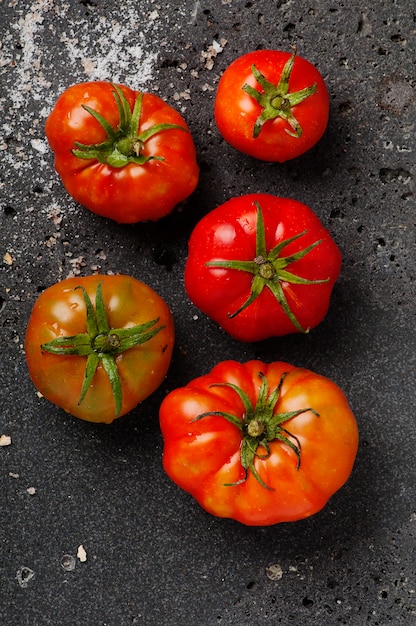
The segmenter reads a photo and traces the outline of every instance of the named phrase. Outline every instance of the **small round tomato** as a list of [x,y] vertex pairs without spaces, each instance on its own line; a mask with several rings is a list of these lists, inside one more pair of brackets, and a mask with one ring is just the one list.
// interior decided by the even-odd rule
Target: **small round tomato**
[[187,124],[178,112],[156,95],[134,91],[125,86],[98,81],[77,84],[67,89],[58,99],[46,122],[46,136],[55,155],[55,167],[66,189],[75,200],[95,213],[122,223],[130,223],[148,220],[156,221],[170,213],[177,204],[189,196],[197,186],[199,174],[194,143]]
[[230,200],[204,216],[196,226],[190,237],[184,278],[186,290],[192,302],[237,340],[251,342],[292,333],[307,332],[322,321],[328,311],[331,293],[341,269],[341,254],[338,247],[313,211],[303,203],[266,194],[248,194]]
[[300,156],[314,146],[322,136],[327,126],[329,114],[329,95],[321,74],[311,63],[293,53],[274,50],[258,50],[241,56],[229,65],[220,79],[217,91],[214,111],[216,123],[221,134],[228,143],[240,151],[261,160],[273,162],[282,162]]
[[132,277],[121,275],[95,275],[66,279],[46,289],[35,302],[28,324],[25,341],[26,357],[30,376],[35,386],[44,397],[73,415],[87,421],[109,423],[130,411],[159,387],[169,369],[174,341],[174,328],[173,319],[167,304],[153,289]]
[[311,371],[281,362],[267,364],[254,360],[242,364],[234,361],[225,361],[215,366],[211,372],[168,394],[160,407],[160,421],[164,442],[163,461],[164,469],[172,480],[195,498],[204,509],[215,516],[234,519],[248,525],[266,525],[297,520],[308,517],[322,509],[329,499],[348,479],[352,470],[358,448],[358,430],[356,421],[342,390],[330,380]]

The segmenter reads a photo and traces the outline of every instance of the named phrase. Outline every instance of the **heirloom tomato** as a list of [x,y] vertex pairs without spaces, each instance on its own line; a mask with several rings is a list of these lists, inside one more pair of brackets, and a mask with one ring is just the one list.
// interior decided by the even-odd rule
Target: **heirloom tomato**
[[163,381],[170,364],[174,340],[174,328],[172,316],[166,303],[153,289],[132,277],[121,275],[93,275],[95,276],[68,278],[46,289],[35,302],[26,331],[25,348],[29,372],[34,385],[44,397],[75,416],[88,421],[109,423],[130,411],[157,389]]
[[163,463],[165,471],[174,482],[192,495],[207,512],[219,517],[231,518],[248,525],[266,525],[297,520],[308,517],[322,509],[329,499],[347,480],[352,470],[358,446],[358,431],[356,421],[342,390],[330,380],[313,372],[281,362],[267,364],[254,359],[243,364],[233,361],[224,361],[215,366],[210,373],[197,378],[184,387],[172,391],[163,400],[160,411],[160,422],[164,440]]
[[98,81],[77,84],[68,88],[58,99],[46,123],[46,136],[55,155],[55,167],[66,189],[74,199],[95,213],[122,223],[130,223],[148,220],[156,221],[170,213],[177,204],[189,196],[196,188],[199,174],[194,143],[187,124],[178,112],[156,95],[134,91],[125,86]]
[[248,342],[258,341],[270,337],[308,331],[322,321],[329,307],[331,293],[341,267],[341,254],[336,244],[313,211],[303,203],[266,194],[249,194],[231,199],[204,216],[193,230],[189,242],[189,252],[185,267],[185,288],[192,302],[237,340]]
[[220,79],[215,100],[214,115],[220,133],[229,144],[240,151],[261,160],[273,162],[282,162],[300,156],[314,146],[322,136],[327,126],[329,114],[329,95],[321,74],[311,63],[293,53],[274,50],[258,50],[241,56],[231,63]]

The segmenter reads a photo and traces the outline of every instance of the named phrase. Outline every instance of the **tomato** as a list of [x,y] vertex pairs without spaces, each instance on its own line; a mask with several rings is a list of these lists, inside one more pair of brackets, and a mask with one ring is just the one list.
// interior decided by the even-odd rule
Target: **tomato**
[[55,167],[66,189],[74,199],[95,213],[122,223],[130,223],[148,220],[156,221],[170,213],[177,204],[189,196],[197,186],[199,174],[194,143],[187,124],[179,113],[156,95],[134,91],[125,86],[98,81],[77,84],[67,89],[58,99],[46,122],[46,136],[55,155]]
[[242,152],[261,160],[273,162],[282,162],[300,156],[314,146],[321,138],[328,124],[329,110],[329,95],[321,74],[310,62],[296,55],[296,51],[291,54],[283,51],[271,50],[258,50],[241,56],[231,63],[220,79],[216,95],[214,113],[217,126],[224,139],[232,146]]
[[185,268],[185,288],[192,302],[237,340],[251,342],[292,333],[307,332],[323,320],[329,308],[331,292],[341,269],[341,254],[338,247],[313,211],[303,203],[266,194],[249,194],[231,199],[204,216],[192,231],[188,246],[189,250]]
[[109,423],[130,411],[159,387],[169,369],[174,341],[174,328],[172,316],[166,303],[153,289],[134,278],[122,275],[96,275],[66,279],[46,289],[35,302],[28,324],[25,341],[25,348],[29,373],[34,385],[44,397],[75,416],[88,421]]
[[352,470],[358,448],[358,430],[356,421],[342,390],[330,380],[311,371],[281,362],[266,364],[255,359],[242,364],[231,360],[219,363],[210,372],[169,393],[161,404],[160,421],[164,441],[163,466],[170,478],[183,489],[191,494],[207,512],[219,517],[231,518],[248,525],[266,525],[297,520],[308,517],[322,509],[329,499],[347,480]]

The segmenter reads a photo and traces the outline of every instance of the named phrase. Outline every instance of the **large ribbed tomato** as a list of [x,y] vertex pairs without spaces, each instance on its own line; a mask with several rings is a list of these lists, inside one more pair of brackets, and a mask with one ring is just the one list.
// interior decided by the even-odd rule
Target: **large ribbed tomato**
[[338,386],[324,376],[282,362],[266,363],[254,360],[242,364],[234,361],[222,361],[208,374],[197,378],[184,387],[172,391],[163,401],[160,411],[160,421],[164,442],[163,465],[171,479],[195,498],[204,509],[216,516],[231,518],[248,525],[267,525],[306,518],[323,508],[327,501],[347,480],[352,470],[358,446],[358,431],[356,421],[344,394]]

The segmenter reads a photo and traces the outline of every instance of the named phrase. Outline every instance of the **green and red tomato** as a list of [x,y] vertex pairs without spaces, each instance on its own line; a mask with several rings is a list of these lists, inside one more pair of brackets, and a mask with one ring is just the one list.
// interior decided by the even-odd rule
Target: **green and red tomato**
[[110,423],[115,419],[129,412],[161,386],[169,367],[174,343],[174,322],[167,304],[151,287],[132,277],[123,275],[94,275],[69,278],[51,286],[41,293],[33,307],[26,332],[25,349],[29,373],[34,385],[45,398],[76,417],[89,421]]

